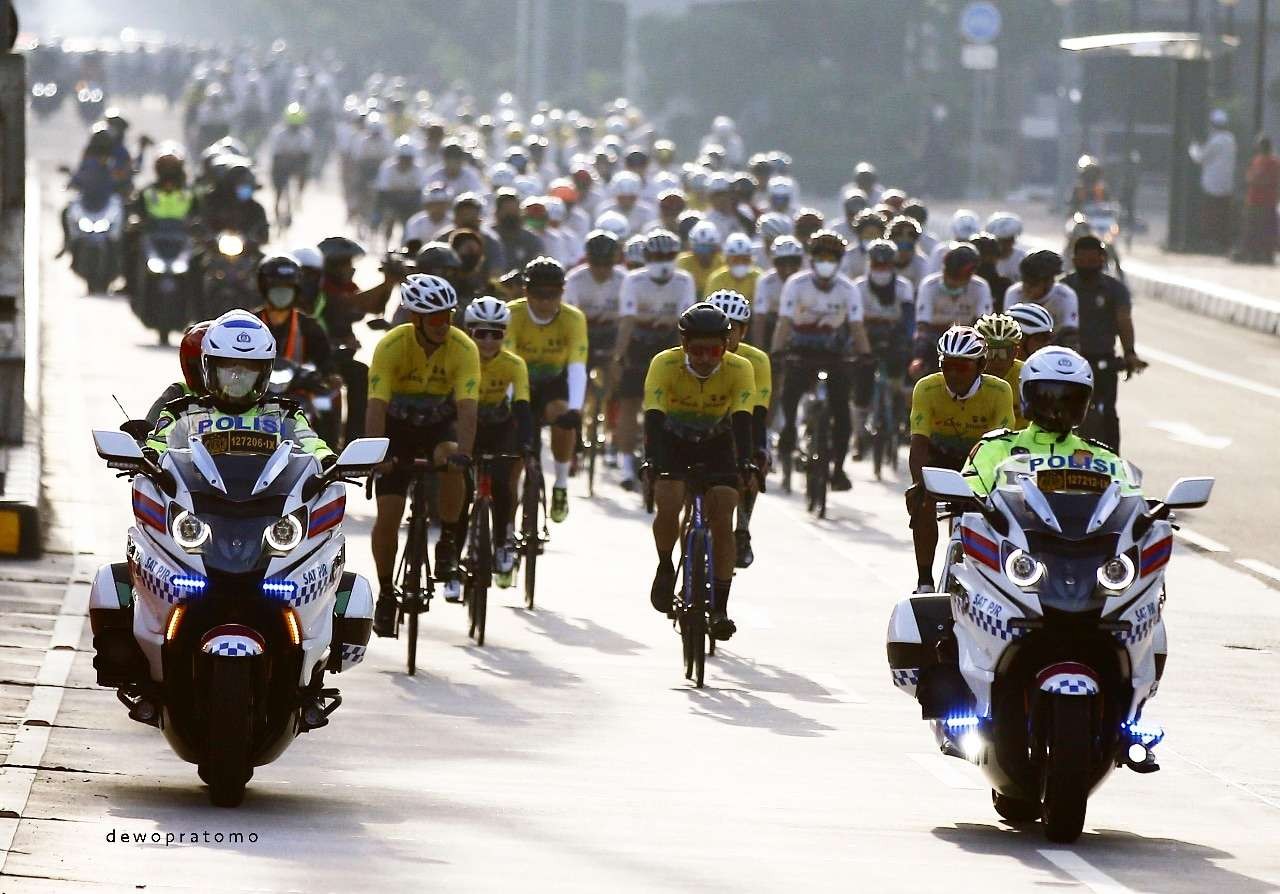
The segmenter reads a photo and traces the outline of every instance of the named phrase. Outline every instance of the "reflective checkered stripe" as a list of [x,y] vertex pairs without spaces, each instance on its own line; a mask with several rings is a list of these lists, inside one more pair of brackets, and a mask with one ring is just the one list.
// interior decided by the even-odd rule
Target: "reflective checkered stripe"
[[990,635],[1004,641],[1016,639],[1024,634],[1024,630],[1012,630],[1003,622],[983,612],[977,611],[971,604],[965,612],[975,626]]
[[1131,631],[1118,631],[1114,634],[1120,642],[1128,645],[1132,645],[1142,642],[1150,636],[1163,613],[1158,610],[1155,616],[1132,627]]
[[341,646],[340,656],[344,669],[363,662],[367,647],[362,645],[344,643]]
[[239,657],[259,654],[255,647],[248,642],[240,641],[225,640],[213,644],[207,653],[213,655]]
[[1100,688],[1094,672],[1087,666],[1074,662],[1063,662],[1044,669],[1037,676],[1037,685],[1041,691],[1067,695],[1096,695]]
[[[136,585],[150,592],[171,605],[182,604],[200,595],[196,592],[179,589],[172,584],[172,576],[179,573],[151,557],[152,569],[145,567],[147,561],[131,563],[131,571]],[[168,573],[162,575],[161,570]]]
[[891,674],[894,685],[900,688],[914,687],[918,684],[919,672],[919,668],[905,668],[903,669],[892,669]]
[[226,624],[215,628],[206,633],[200,645],[201,650],[208,655],[235,657],[248,657],[260,655],[265,651],[265,643],[259,634],[250,628],[237,624]]

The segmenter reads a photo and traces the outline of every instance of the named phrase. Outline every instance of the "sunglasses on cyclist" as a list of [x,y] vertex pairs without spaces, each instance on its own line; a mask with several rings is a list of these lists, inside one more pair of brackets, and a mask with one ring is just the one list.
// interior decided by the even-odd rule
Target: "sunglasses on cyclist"
[[475,341],[488,340],[495,340],[502,341],[505,337],[505,331],[493,329],[472,329],[471,336]]
[[448,310],[442,310],[420,315],[428,325],[437,326],[451,322],[452,316],[452,311]]
[[686,346],[685,351],[689,358],[693,360],[713,360],[721,358],[727,349],[724,345],[700,345],[698,346]]
[[940,368],[962,374],[976,374],[979,368],[979,363],[977,360],[965,358],[950,357],[941,359]]

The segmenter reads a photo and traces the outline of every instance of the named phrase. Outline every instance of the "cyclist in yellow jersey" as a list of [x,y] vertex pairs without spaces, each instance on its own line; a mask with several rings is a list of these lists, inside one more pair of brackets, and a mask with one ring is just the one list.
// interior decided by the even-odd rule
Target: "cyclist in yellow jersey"
[[769,460],[767,420],[772,394],[771,358],[765,352],[742,341],[750,325],[751,305],[743,294],[729,290],[719,290],[708,295],[706,301],[720,309],[730,321],[730,329],[727,345],[728,351],[745,358],[751,363],[755,385],[752,411],[753,419],[753,459],[761,474],[745,482],[738,507],[735,537],[737,554],[736,567],[748,568],[754,561],[749,525],[757,496],[764,478],[768,473],[770,464]]
[[1010,385],[1013,396],[1014,422],[1011,429],[1020,430],[1027,426],[1027,421],[1022,415],[1020,402],[1018,398],[1023,361],[1017,358],[1023,336],[1018,322],[1011,316],[1004,314],[986,314],[979,318],[975,325],[975,329],[983,339],[987,347],[987,358],[984,373],[1001,379]]
[[587,379],[588,340],[586,316],[577,308],[563,303],[565,276],[564,267],[553,258],[542,256],[529,261],[524,268],[525,298],[510,303],[511,318],[506,337],[506,347],[526,361],[530,380],[531,408],[536,432],[545,424],[551,425],[551,448],[556,469],[549,516],[556,522],[564,521],[568,513],[567,489],[569,470],[580,424]]
[[401,305],[412,313],[412,321],[389,331],[376,347],[370,369],[366,432],[369,437],[389,437],[389,459],[377,471],[377,515],[371,539],[380,587],[373,628],[379,636],[394,636],[395,604],[393,581],[398,535],[412,473],[405,463],[422,456],[431,456],[437,465],[447,465],[440,478],[441,537],[437,544],[434,577],[445,582],[444,594],[447,601],[461,601],[461,588],[456,559],[457,530],[465,500],[464,473],[470,462],[476,432],[480,369],[476,344],[450,322],[458,301],[455,290],[445,279],[425,274],[413,274],[401,286]]
[[[533,432],[528,371],[524,359],[502,347],[511,318],[511,311],[506,303],[495,297],[483,296],[473,300],[466,309],[464,318],[468,333],[477,345],[480,359],[481,377],[478,399],[478,425],[475,449],[476,455],[522,453],[530,460],[533,456]],[[509,459],[495,459],[493,463],[492,494],[494,545],[494,568],[499,587],[511,587],[516,552],[514,534],[515,498],[521,468]]]
[[714,292],[726,290],[737,292],[745,297],[748,302],[754,302],[756,285],[763,272],[753,264],[754,246],[750,237],[743,233],[733,233],[726,238],[722,248],[725,264],[714,272],[707,281],[706,288],[708,297]]
[[938,538],[935,500],[930,500],[921,483],[923,467],[930,466],[960,469],[973,446],[986,432],[1009,427],[1013,421],[1012,391],[1004,380],[982,374],[988,349],[973,327],[953,326],[942,335],[937,344],[940,371],[920,379],[914,389],[910,411],[911,435],[909,462],[913,483],[905,495],[910,518],[918,573],[917,593],[934,592],[932,566]]
[[676,267],[690,275],[693,279],[698,300],[707,294],[708,282],[712,274],[721,267],[720,250],[722,237],[716,225],[708,220],[701,220],[691,228],[688,235],[689,250],[680,253],[676,259]]
[[681,346],[664,351],[653,357],[645,382],[644,415],[646,475],[661,477],[653,482],[656,511],[652,529],[659,562],[651,590],[651,603],[658,612],[670,613],[676,577],[671,555],[680,533],[681,514],[686,502],[686,478],[694,466],[702,467],[706,485],[705,508],[712,539],[713,591],[710,632],[718,640],[729,639],[737,629],[726,613],[735,560],[732,520],[743,478],[755,477],[759,471],[752,461],[752,412],[756,391],[751,362],[727,350],[729,320],[716,306],[703,302],[688,309],[680,317]]

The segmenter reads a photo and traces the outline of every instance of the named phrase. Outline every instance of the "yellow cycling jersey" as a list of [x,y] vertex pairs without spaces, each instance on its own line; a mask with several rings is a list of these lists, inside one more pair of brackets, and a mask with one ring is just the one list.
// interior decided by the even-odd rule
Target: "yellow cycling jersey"
[[929,439],[933,453],[931,464],[959,468],[976,442],[985,434],[996,429],[1010,428],[1013,421],[1012,393],[1006,381],[983,374],[968,397],[956,399],[947,388],[942,372],[938,372],[918,380],[913,393],[910,413],[912,436],[921,435]]
[[676,436],[686,440],[699,441],[729,430],[732,413],[752,411],[756,386],[751,361],[734,353],[726,353],[716,371],[706,379],[697,378],[688,368],[683,348],[677,347],[660,352],[652,359],[646,376],[643,407],[645,411],[656,410],[666,414],[666,427]]
[[476,400],[480,382],[479,353],[474,343],[461,329],[451,328],[444,343],[428,357],[419,342],[412,322],[391,329],[376,346],[369,374],[369,399],[387,401],[391,417],[408,419],[417,423],[430,423],[444,416],[453,402],[461,400]]
[[478,395],[478,409],[481,421],[492,422],[505,420],[509,414],[511,402],[530,401],[529,379],[526,363],[522,358],[508,350],[504,349],[489,360],[481,359],[481,374]]
[[712,274],[718,270],[721,265],[718,258],[714,259],[711,265],[703,265],[692,251],[680,252],[676,259],[676,267],[686,272],[693,278],[697,297],[700,301],[708,293],[707,286]]
[[1025,362],[1015,359],[1011,367],[1002,378],[1011,387],[1014,418],[1014,424],[1009,427],[1015,430],[1021,430],[1027,427],[1028,421],[1023,417],[1020,394],[1020,375]]
[[511,319],[507,329],[505,347],[523,359],[527,365],[529,379],[536,384],[557,378],[565,372],[571,363],[586,363],[588,355],[587,321],[582,311],[572,305],[562,304],[555,318],[547,325],[538,325],[530,315],[527,298],[510,302]]
[[758,348],[741,341],[735,353],[745,358],[751,363],[755,385],[753,406],[767,408],[770,406],[772,385],[771,380],[771,363],[768,354]]
[[761,271],[753,265],[746,276],[740,279],[733,276],[727,265],[719,268],[711,275],[706,284],[706,295],[719,290],[731,290],[739,292],[750,302],[754,302],[757,283],[761,275]]

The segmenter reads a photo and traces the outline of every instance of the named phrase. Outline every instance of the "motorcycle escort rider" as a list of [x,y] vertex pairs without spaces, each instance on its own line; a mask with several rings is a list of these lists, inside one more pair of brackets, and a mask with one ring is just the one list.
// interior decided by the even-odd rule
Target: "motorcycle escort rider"
[[257,311],[258,317],[267,325],[278,344],[284,343],[277,356],[295,364],[312,364],[321,376],[329,376],[333,372],[332,352],[328,337],[318,322],[300,309],[301,285],[301,269],[295,258],[283,254],[263,259],[259,266],[257,276],[259,293],[266,304]]
[[195,190],[188,185],[184,149],[176,143],[165,143],[160,146],[153,161],[154,181],[140,191],[128,209],[132,225],[126,230],[124,271],[127,293],[137,294],[140,237],[154,227],[178,222],[188,229],[201,212]]

